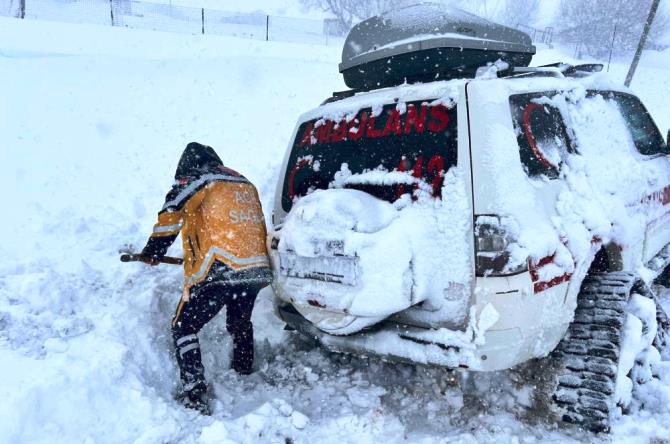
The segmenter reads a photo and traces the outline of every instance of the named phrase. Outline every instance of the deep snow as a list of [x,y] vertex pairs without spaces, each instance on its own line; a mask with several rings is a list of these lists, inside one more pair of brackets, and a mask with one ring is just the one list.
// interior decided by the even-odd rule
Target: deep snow
[[[133,31],[103,27],[0,19],[0,175],[9,185],[2,188],[3,215],[0,225],[5,236],[0,244],[0,400],[0,442],[286,442],[287,437],[296,442],[592,442],[595,437],[539,421],[529,406],[529,387],[519,382],[518,373],[472,374],[460,380],[443,369],[387,364],[377,360],[328,354],[288,334],[272,313],[269,289],[262,292],[254,312],[258,372],[243,378],[228,369],[230,341],[221,315],[204,330],[205,364],[217,398],[213,417],[203,417],[182,408],[171,398],[178,378],[170,351],[169,322],[181,291],[180,269],[118,263],[118,250],[130,244],[140,248],[149,233],[183,146],[193,140],[211,144],[230,166],[243,172],[258,186],[268,214],[278,169],[298,115],[318,104],[330,91],[345,89],[336,69],[339,48]],[[647,404],[615,424],[612,436],[615,443],[670,439],[670,369],[663,367],[661,377],[644,388]],[[670,125],[668,70],[670,52],[646,55],[633,85],[664,132]],[[540,64],[566,58],[555,50],[541,52],[533,63]],[[623,78],[626,65],[614,64],[613,75]]]

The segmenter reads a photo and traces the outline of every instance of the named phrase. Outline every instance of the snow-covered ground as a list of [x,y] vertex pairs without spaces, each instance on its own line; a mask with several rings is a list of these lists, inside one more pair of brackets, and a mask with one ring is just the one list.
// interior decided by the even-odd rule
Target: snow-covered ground
[[[3,179],[0,266],[0,442],[149,442],[388,442],[590,442],[603,439],[541,421],[529,404],[530,387],[523,385],[517,373],[475,374],[460,378],[442,369],[384,363],[378,360],[328,354],[297,339],[272,315],[270,290],[263,290],[254,312],[258,372],[242,377],[228,369],[230,345],[223,315],[216,318],[204,331],[205,364],[217,398],[212,417],[203,417],[178,405],[172,398],[178,380],[169,338],[169,323],[180,293],[181,269],[119,263],[118,251],[126,246],[141,247],[149,233],[183,147],[193,140],[213,145],[226,164],[245,173],[259,188],[266,212],[271,206],[279,166],[298,115],[344,86],[337,70],[340,48],[136,31],[115,28],[0,19],[0,175]],[[613,425],[614,442],[663,442],[670,439],[670,369],[646,387],[644,408],[634,405],[632,414]],[[668,68],[670,52],[645,55],[633,85],[664,132],[670,127]],[[567,59],[559,50],[544,50],[535,59],[538,64]],[[617,78],[625,77],[625,63],[615,63],[610,71]]]

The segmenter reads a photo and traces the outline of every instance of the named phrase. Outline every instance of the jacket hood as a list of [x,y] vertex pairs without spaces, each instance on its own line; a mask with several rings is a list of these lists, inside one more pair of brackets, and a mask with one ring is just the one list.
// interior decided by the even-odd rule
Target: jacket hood
[[197,178],[205,174],[216,173],[220,172],[223,163],[213,148],[201,144],[196,142],[191,142],[186,147],[181,156],[176,170],[175,177],[177,180],[186,178],[191,179]]

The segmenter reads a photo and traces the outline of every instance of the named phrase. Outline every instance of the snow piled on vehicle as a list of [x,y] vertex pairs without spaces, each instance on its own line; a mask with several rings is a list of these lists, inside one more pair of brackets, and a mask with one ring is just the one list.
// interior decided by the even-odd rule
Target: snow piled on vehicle
[[[518,240],[509,247],[512,263],[518,264],[530,261],[531,266],[549,257],[549,262],[536,270],[542,282],[566,275],[574,275],[573,279],[580,280],[600,246],[611,243],[621,246],[623,251],[640,251],[645,241],[638,236],[644,232],[647,224],[660,223],[659,217],[668,218],[662,203],[663,188],[670,180],[660,159],[645,159],[638,153],[618,104],[604,93],[590,94],[590,87],[626,93],[620,85],[615,85],[605,77],[596,75],[583,81],[581,86],[568,85],[555,92],[557,81],[546,88],[547,94],[531,101],[540,105],[548,105],[559,110],[568,128],[568,137],[577,152],[549,153],[559,170],[561,180],[556,182],[544,175],[530,178],[520,162],[517,136],[511,128],[501,125],[489,125],[482,136],[487,141],[484,156],[486,170],[493,172],[486,183],[475,184],[475,192],[483,190],[496,196],[490,206],[476,209],[481,213],[493,213],[508,217],[510,231],[518,233]],[[527,80],[519,79],[487,90],[499,95],[496,102],[506,104],[505,97],[518,91],[542,91],[542,80]],[[543,207],[549,194],[555,195],[555,206]],[[501,112],[495,104],[490,109],[481,111],[492,113]],[[575,285],[572,291],[574,297],[579,288]]]
[[[333,326],[321,318],[317,326],[334,334],[348,334],[422,302],[429,303],[428,315],[455,325],[464,324],[469,298],[469,283],[472,277],[468,238],[471,228],[469,204],[462,172],[457,168],[451,168],[446,175],[442,192],[448,199],[438,200],[419,192],[422,196],[414,203],[408,195],[392,204],[358,190],[348,189],[317,190],[296,202],[280,230],[279,261],[289,260],[286,255],[297,255],[304,258],[315,257],[332,262],[334,253],[347,257],[355,266],[355,280],[348,286],[316,279],[295,278],[280,273],[277,277],[280,294],[299,308],[315,306],[326,312],[330,311],[368,319],[353,323]],[[376,181],[390,173],[371,172],[347,177],[342,183],[368,183]],[[461,292],[445,297],[449,286],[457,286]],[[328,245],[339,245],[338,251],[328,253]],[[411,176],[399,173],[412,183]]]

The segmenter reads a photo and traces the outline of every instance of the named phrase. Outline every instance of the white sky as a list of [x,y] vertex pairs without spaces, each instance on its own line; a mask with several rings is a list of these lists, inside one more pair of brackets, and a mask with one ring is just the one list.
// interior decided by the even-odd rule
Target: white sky
[[299,0],[215,0],[145,0],[156,3],[162,3],[192,7],[216,9],[226,11],[253,12],[262,12],[266,14],[293,17],[299,17],[319,19],[323,18],[325,14],[316,10],[308,11],[304,10]]
[[[227,11],[254,12],[260,11],[268,14],[284,16],[312,18],[319,19],[326,17],[328,15],[318,10],[306,10],[301,4],[300,0],[145,0],[157,3],[170,3],[174,5],[179,5],[193,7],[202,7]],[[551,21],[560,3],[560,0],[543,0],[541,4],[540,25],[543,26]],[[497,3],[501,0],[486,0],[488,8],[495,8]]]

